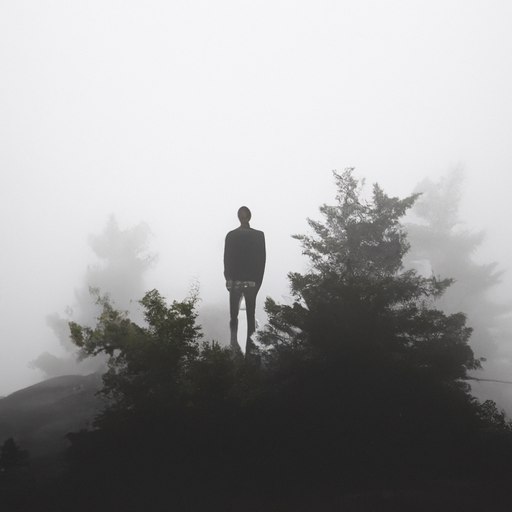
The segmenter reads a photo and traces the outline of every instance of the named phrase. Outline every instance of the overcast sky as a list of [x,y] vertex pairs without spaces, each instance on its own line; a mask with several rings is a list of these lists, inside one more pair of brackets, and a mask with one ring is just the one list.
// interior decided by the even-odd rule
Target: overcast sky
[[[510,228],[512,179],[512,3],[502,0],[276,1],[47,1],[1,0],[0,11],[0,396],[41,380],[41,374],[26,365],[45,350],[57,353],[59,346],[45,322],[46,315],[64,310],[73,300],[74,289],[82,285],[86,265],[96,263],[87,242],[88,233],[101,233],[111,212],[125,229],[146,220],[153,232],[152,250],[160,255],[158,267],[148,276],[148,288],[156,287],[171,299],[183,299],[193,278],[201,283],[204,304],[227,300],[222,274],[222,255],[225,232],[237,226],[236,211],[244,203],[253,211],[252,226],[266,232],[268,251],[267,274],[258,300],[286,295],[286,272],[301,269],[300,247],[289,235],[307,231],[306,217],[318,218],[317,207],[335,199],[331,170],[352,167],[370,183],[378,181],[388,194],[406,196],[423,177],[437,178],[460,163],[468,175],[462,212],[472,229],[488,228],[490,234],[481,255],[507,269],[512,256]],[[507,295],[512,279],[506,275],[502,295]]]

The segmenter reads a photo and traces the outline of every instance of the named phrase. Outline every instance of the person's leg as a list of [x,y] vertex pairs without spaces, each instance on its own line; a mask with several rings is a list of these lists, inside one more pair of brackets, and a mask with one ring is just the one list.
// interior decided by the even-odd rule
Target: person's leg
[[230,292],[229,296],[230,308],[230,345],[231,349],[235,354],[241,351],[240,347],[237,340],[238,320],[238,315],[241,301],[242,297],[242,290],[234,288]]
[[247,322],[247,332],[246,349],[245,353],[246,357],[250,355],[254,347],[254,343],[252,337],[256,329],[255,322],[255,312],[256,298],[258,290],[254,287],[255,288],[246,288],[244,291],[244,295],[246,308]]

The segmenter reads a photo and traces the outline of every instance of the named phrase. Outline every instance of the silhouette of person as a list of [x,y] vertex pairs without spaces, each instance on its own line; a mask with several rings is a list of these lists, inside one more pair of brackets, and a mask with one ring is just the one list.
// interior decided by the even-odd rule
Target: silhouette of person
[[238,322],[238,315],[242,298],[245,297],[247,324],[246,357],[250,355],[254,347],[252,336],[255,331],[255,313],[256,297],[262,283],[266,259],[266,253],[264,233],[250,227],[251,212],[245,205],[238,210],[238,218],[240,222],[240,226],[226,235],[224,257],[224,274],[226,281],[226,286],[229,292],[230,314],[230,330],[231,334],[230,343],[233,353],[241,350],[237,340]]

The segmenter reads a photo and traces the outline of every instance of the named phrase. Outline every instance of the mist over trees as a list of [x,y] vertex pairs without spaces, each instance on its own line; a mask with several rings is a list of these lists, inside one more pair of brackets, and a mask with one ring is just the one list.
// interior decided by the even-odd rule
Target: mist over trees
[[[416,192],[405,198],[390,197],[375,183],[369,196],[350,168],[341,174],[334,173],[336,195],[334,204],[320,206],[321,220],[308,219],[310,234],[294,235],[310,263],[306,271],[288,274],[291,298],[282,305],[268,296],[264,306],[269,320],[257,334],[257,353],[248,360],[206,335],[199,321],[199,287],[182,300],[168,300],[156,289],[144,293],[144,274],[154,260],[146,247],[151,233],[145,224],[123,231],[112,216],[103,234],[90,237],[89,243],[102,263],[88,268],[84,286],[76,292],[76,304],[65,319],[53,314],[49,320],[70,358],[40,357],[37,364],[56,373],[70,368],[102,372],[102,409],[86,429],[67,434],[66,468],[47,490],[30,482],[27,459],[21,447],[8,440],[3,449],[24,463],[0,482],[0,500],[5,492],[16,504],[22,495],[28,510],[43,500],[50,510],[139,510],[144,507],[179,510],[240,509],[249,503],[257,510],[267,510],[270,503],[285,501],[292,510],[310,499],[314,510],[318,498],[365,494],[376,489],[412,489],[423,482],[459,480],[488,483],[512,474],[512,425],[495,401],[475,398],[470,378],[498,356],[497,340],[488,335],[504,310],[488,299],[487,291],[500,281],[495,265],[474,264],[472,254],[484,236],[460,229],[458,216],[459,178],[455,173],[439,184],[423,181]],[[211,334],[218,322],[229,322],[210,307]],[[473,333],[480,333],[473,345]]]
[[[46,322],[53,332],[66,355],[56,355],[45,351],[29,364],[32,368],[41,370],[46,378],[72,374],[86,374],[107,369],[107,358],[100,354],[93,357],[86,357],[69,338],[69,322],[73,321],[86,325],[93,325],[101,309],[96,303],[95,298],[99,292],[103,296],[108,295],[110,301],[115,307],[128,312],[131,321],[142,322],[142,309],[139,301],[146,292],[145,277],[148,270],[154,267],[159,257],[149,249],[152,233],[150,227],[144,222],[126,229],[121,229],[114,215],[108,218],[103,233],[89,235],[88,243],[97,258],[97,263],[88,266],[85,273],[83,285],[74,291],[75,299],[73,304],[65,309],[65,314],[54,313],[46,316]],[[204,334],[210,339],[225,343],[229,335],[228,325],[223,316],[225,309],[215,304],[200,304],[198,295],[198,309]],[[200,287],[200,283],[193,283],[191,287]]]
[[361,491],[380,486],[411,485],[418,481],[443,478],[491,478],[512,470],[512,426],[493,401],[480,402],[471,395],[467,377],[482,365],[468,343],[472,333],[463,311],[444,312],[435,305],[453,283],[451,277],[425,276],[402,265],[410,246],[402,220],[420,196],[414,194],[404,199],[390,197],[376,184],[370,200],[363,200],[361,183],[349,171],[334,175],[337,189],[336,204],[321,206],[323,221],[308,220],[314,234],[296,236],[311,264],[307,272],[289,274],[293,303],[285,306],[267,298],[268,324],[258,333],[259,356],[247,361],[214,342],[203,341],[197,321],[197,295],[169,305],[156,289],[146,294],[141,301],[144,323],[135,322],[111,303],[108,297],[96,296],[101,312],[94,326],[70,322],[72,339],[81,351],[92,356],[102,353],[109,355],[102,393],[109,399],[107,407],[96,418],[93,430],[70,434],[68,489],[75,493],[84,488],[95,490],[88,505],[97,505],[106,494],[119,505],[206,505],[202,500],[261,499]]
[[106,367],[107,358],[103,355],[85,358],[69,337],[69,321],[73,320],[86,325],[94,325],[99,309],[90,290],[97,290],[109,296],[112,303],[117,307],[128,312],[135,321],[141,321],[140,306],[137,301],[145,294],[144,274],[156,262],[156,256],[149,251],[149,244],[152,235],[149,226],[144,222],[127,229],[121,229],[113,214],[108,220],[102,234],[89,236],[88,243],[98,259],[98,263],[88,266],[84,278],[83,286],[75,290],[75,301],[73,305],[66,308],[65,316],[55,313],[47,316],[47,325],[51,328],[65,352],[65,356],[59,356],[45,352],[29,364],[33,367],[42,370],[47,378],[69,374],[88,374]]
[[[468,319],[468,325],[473,329],[470,341],[470,345],[477,356],[485,358],[481,371],[470,373],[476,378],[510,381],[512,367],[510,343],[512,337],[511,302],[496,302],[489,294],[500,284],[503,273],[496,262],[485,264],[476,263],[474,257],[476,251],[485,242],[485,232],[468,230],[458,213],[463,193],[464,175],[462,168],[457,168],[436,182],[426,178],[416,186],[415,193],[421,193],[411,210],[410,221],[406,223],[407,237],[411,247],[403,262],[408,267],[421,267],[428,275],[450,277],[454,282],[434,304],[447,314],[463,311]],[[512,413],[512,386],[505,384],[478,386],[478,396],[491,397]]]

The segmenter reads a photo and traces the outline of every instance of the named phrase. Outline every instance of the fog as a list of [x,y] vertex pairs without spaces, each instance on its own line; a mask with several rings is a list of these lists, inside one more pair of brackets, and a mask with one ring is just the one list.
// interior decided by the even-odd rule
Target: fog
[[258,319],[264,323],[263,302],[267,294],[281,302],[288,295],[286,272],[307,268],[298,243],[290,235],[307,231],[306,217],[319,218],[318,207],[335,199],[331,170],[356,167],[356,176],[380,184],[389,195],[406,196],[427,176],[436,181],[459,165],[466,175],[459,212],[469,230],[488,232],[474,259],[482,263],[496,261],[505,274],[491,293],[496,301],[510,301],[512,244],[510,228],[512,177],[512,36],[510,28],[512,5],[495,1],[480,3],[434,1],[424,5],[403,1],[230,2],[50,1],[4,0],[0,5],[0,230],[3,249],[0,254],[0,397],[41,380],[45,374],[28,366],[45,351],[62,357],[66,352],[45,319],[76,305],[76,293],[85,287],[88,266],[100,263],[87,238],[102,233],[112,213],[123,231],[145,222],[151,231],[146,248],[159,259],[143,276],[146,289],[156,288],[170,300],[182,300],[198,282],[203,310],[228,312],[222,265],[224,234],[237,226],[236,210],[245,203],[253,212],[252,226],[266,232],[267,270],[258,298]]

